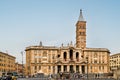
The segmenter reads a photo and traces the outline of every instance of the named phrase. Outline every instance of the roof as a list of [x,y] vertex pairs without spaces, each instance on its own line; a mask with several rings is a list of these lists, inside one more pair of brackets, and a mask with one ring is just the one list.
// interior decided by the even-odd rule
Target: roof
[[120,53],[115,53],[117,54],[112,54],[109,56],[116,56],[120,55]]
[[78,21],[85,21],[82,14],[82,10],[80,8],[80,13]]
[[17,58],[16,57],[9,54],[8,53],[0,52],[0,54],[8,56],[13,58]]
[[88,51],[103,51],[108,52],[110,51],[106,48],[86,48],[83,50]]

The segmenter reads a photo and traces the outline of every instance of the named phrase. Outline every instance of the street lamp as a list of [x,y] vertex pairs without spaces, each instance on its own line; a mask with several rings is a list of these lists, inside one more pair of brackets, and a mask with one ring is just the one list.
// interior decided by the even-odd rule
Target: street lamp
[[55,76],[55,57],[53,55],[53,76]]
[[22,58],[22,76],[24,74],[23,69],[23,52],[21,52]]
[[86,57],[87,65],[87,80],[88,80],[88,57]]

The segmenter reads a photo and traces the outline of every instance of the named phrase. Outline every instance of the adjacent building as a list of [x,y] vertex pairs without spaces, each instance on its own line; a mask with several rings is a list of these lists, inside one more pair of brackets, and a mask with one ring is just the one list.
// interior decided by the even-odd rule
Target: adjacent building
[[15,71],[15,66],[14,68],[15,64],[15,60],[17,58],[13,56],[8,54],[9,53],[0,52],[0,72],[11,72]]
[[104,48],[87,48],[86,45],[86,22],[83,17],[82,12],[82,10],[80,10],[80,15],[78,20],[76,24],[76,41],[74,46],[72,41],[66,47],[63,43],[60,47],[52,46],[43,46],[41,41],[40,44],[36,46],[32,46],[26,47],[25,52],[26,50],[26,75],[33,75],[37,73],[43,73],[47,75],[49,74],[53,74],[69,72],[73,73],[74,72],[78,72],[82,74],[90,74],[94,73],[95,74],[99,74],[108,73],[110,71],[109,66],[109,57],[110,53],[108,49]]
[[15,64],[15,73],[16,71],[19,75],[23,75],[25,73],[25,69],[24,64],[21,64],[17,62]]
[[116,53],[118,54],[114,54],[110,55],[110,70],[113,71],[120,69],[120,53]]

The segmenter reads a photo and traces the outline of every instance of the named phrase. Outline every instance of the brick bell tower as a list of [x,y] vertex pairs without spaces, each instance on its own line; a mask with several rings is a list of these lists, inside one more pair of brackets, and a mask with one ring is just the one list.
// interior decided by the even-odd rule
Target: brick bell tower
[[76,24],[76,48],[82,48],[82,49],[86,48],[86,22],[83,17],[82,12],[82,10],[80,10],[80,13],[79,18]]

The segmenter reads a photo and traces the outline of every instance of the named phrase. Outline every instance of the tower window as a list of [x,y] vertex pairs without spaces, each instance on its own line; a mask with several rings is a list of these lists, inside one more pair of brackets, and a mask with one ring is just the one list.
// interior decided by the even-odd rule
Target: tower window
[[80,29],[85,29],[85,26],[80,26]]
[[80,32],[79,34],[83,36],[85,35],[85,32]]

